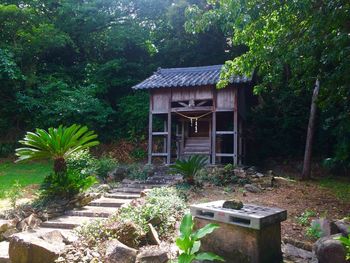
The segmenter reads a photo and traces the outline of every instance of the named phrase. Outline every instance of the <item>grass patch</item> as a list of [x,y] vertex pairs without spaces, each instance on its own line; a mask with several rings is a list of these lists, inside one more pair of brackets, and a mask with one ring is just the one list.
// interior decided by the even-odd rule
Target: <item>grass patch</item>
[[322,179],[321,179],[319,183],[321,187],[327,188],[331,190],[336,196],[338,198],[345,201],[349,201],[350,199],[350,180],[347,178],[339,178],[330,177]]
[[20,184],[23,188],[26,186],[34,184],[38,184],[42,183],[43,179],[49,174],[52,169],[51,163],[47,162],[40,162],[18,163],[14,163],[9,161],[3,162],[5,163],[0,163],[0,198],[5,198],[5,191],[7,190],[18,180]]

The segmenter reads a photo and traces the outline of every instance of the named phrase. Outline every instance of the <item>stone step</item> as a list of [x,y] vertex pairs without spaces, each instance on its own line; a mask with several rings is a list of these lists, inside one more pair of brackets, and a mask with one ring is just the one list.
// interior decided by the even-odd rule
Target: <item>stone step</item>
[[3,242],[0,242],[0,263],[10,263],[9,254],[9,242],[5,241],[1,241]]
[[102,198],[97,199],[89,203],[89,206],[107,207],[112,207],[117,208],[126,203],[130,202],[130,200],[124,199],[110,198],[106,197],[102,197]]
[[118,208],[112,207],[92,206],[86,206],[84,207],[79,209],[69,210],[65,212],[65,215],[74,216],[94,217],[104,217],[106,218],[110,216],[116,212]]
[[126,200],[138,198],[141,196],[139,194],[129,193],[117,192],[113,192],[115,193],[108,193],[104,194],[104,197],[108,198],[121,199],[128,199]]
[[138,194],[142,192],[145,189],[130,187],[118,187],[120,188],[116,188],[111,191],[113,193],[117,192],[130,193],[138,193]]
[[55,231],[59,231],[65,238],[65,239],[71,243],[77,241],[78,239],[78,237],[76,233],[71,229],[54,228],[46,227],[42,227],[34,230],[36,232],[32,232],[33,230],[30,230],[32,231],[27,233],[30,234],[34,236],[39,237],[49,232]]
[[[149,189],[157,187],[162,187],[167,185],[161,182],[157,184],[145,183],[122,183],[121,186],[123,188],[138,188],[143,190],[144,189]],[[116,189],[118,189],[117,187]]]
[[92,217],[74,216],[70,216],[66,215],[47,221],[46,221],[41,224],[41,228],[48,228],[67,229],[72,229],[87,222],[98,219],[104,219],[106,218],[96,217]]

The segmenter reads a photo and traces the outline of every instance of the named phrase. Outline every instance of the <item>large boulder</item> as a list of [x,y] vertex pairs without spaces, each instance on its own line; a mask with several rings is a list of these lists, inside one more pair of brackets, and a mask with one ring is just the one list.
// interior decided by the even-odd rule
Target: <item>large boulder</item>
[[340,235],[333,235],[331,236],[327,236],[320,239],[316,242],[313,249],[314,249],[317,258],[319,262],[320,263],[346,263],[346,253],[345,249],[339,240],[334,239]]
[[110,224],[107,226],[107,230],[112,234],[117,237],[119,241],[127,246],[134,248],[137,248],[139,242],[143,237],[143,233],[142,235],[141,230],[132,222],[128,221],[126,222],[114,222]]
[[137,255],[136,263],[165,263],[169,261],[169,257],[167,251],[166,251],[163,249],[158,248],[156,249],[150,248],[152,249],[148,249],[144,250]]
[[116,239],[114,239],[106,242],[106,246],[105,263],[134,263],[136,260],[137,250],[129,247],[125,245]]
[[65,244],[58,242],[50,243],[36,236],[31,233],[24,232],[13,235],[11,238],[9,248],[9,255],[11,263],[54,263],[59,256],[59,255],[64,249]]

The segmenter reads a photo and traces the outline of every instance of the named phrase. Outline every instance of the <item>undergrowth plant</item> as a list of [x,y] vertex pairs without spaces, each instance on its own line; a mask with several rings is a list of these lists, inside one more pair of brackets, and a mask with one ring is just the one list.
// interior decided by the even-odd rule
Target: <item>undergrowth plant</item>
[[22,198],[24,194],[22,187],[18,180],[12,185],[12,186],[10,189],[5,192],[5,197],[9,199],[11,206],[14,210],[15,208],[16,210],[17,204],[18,199]]
[[323,233],[320,223],[316,222],[314,222],[307,228],[306,232],[306,236],[311,239],[315,240],[320,238],[321,237]]
[[180,227],[180,236],[176,240],[176,244],[181,252],[178,258],[178,263],[190,263],[196,260],[202,261],[206,260],[211,261],[217,260],[218,261],[225,261],[222,257],[210,252],[199,252],[201,245],[201,239],[212,232],[219,227],[217,224],[213,224],[211,223],[196,231],[193,231],[194,224],[193,219],[191,214],[186,214],[183,218]]
[[[334,238],[340,241],[344,247],[346,251],[346,260],[350,260],[350,234],[349,234],[345,237],[346,236],[341,236]],[[349,230],[350,232],[350,227]]]
[[304,226],[308,225],[310,221],[311,216],[312,217],[315,217],[316,215],[316,213],[314,211],[310,210],[305,210],[300,216],[296,217],[297,222],[301,225]]
[[194,156],[190,156],[187,160],[176,160],[175,164],[171,165],[170,167],[172,172],[174,173],[178,173],[182,175],[184,180],[188,183],[192,185],[195,183],[195,177],[200,170],[206,165],[207,161],[207,156],[195,155]]

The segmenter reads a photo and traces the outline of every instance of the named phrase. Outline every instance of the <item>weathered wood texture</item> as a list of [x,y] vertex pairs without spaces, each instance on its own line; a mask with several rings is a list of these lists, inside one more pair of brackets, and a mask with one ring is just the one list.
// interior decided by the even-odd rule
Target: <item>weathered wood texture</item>
[[213,87],[201,87],[199,88],[173,88],[172,91],[172,101],[174,102],[178,101],[191,100],[201,100],[212,99],[213,97]]
[[229,110],[233,110],[236,107],[235,102],[235,89],[231,87],[226,88],[222,89],[221,89],[217,91],[216,100],[216,107],[217,111]]

